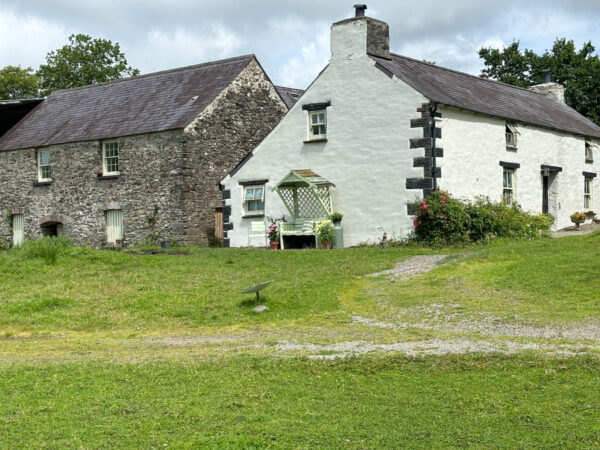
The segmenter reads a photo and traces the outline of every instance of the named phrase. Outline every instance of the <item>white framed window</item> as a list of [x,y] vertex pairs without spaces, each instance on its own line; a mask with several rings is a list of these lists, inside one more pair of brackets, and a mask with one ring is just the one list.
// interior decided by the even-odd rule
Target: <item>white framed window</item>
[[255,185],[251,186],[244,186],[244,209],[245,215],[264,215],[265,208],[264,189],[265,185]]
[[310,111],[308,112],[309,128],[309,140],[315,140],[326,139],[327,135],[327,118],[326,111],[325,109],[322,110]]
[[123,240],[123,211],[119,209],[112,210],[106,210],[106,224],[107,244],[116,244],[118,240]]
[[584,177],[584,210],[589,211],[593,210],[592,209],[593,189],[593,178],[590,178],[586,177],[585,179]]
[[593,154],[593,150],[594,146],[590,139],[586,139],[585,144],[585,162],[587,163],[591,163],[594,161]]
[[107,141],[102,143],[103,148],[102,152],[103,158],[103,175],[119,175],[119,149],[117,141]]
[[51,152],[48,150],[38,150],[38,181],[43,182],[52,181],[52,175]]
[[516,150],[517,148],[517,136],[518,132],[515,125],[507,122],[505,131],[506,145],[507,149]]
[[13,247],[17,247],[21,246],[24,241],[24,214],[13,214],[12,217],[13,244]]
[[516,178],[514,169],[503,169],[503,200],[505,204],[510,205],[515,199],[515,191],[516,183],[515,185]]

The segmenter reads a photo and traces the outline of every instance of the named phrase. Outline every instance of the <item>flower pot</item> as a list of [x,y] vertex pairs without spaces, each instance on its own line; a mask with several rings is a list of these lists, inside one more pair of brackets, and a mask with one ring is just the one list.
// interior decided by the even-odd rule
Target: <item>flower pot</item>
[[341,224],[341,220],[334,220],[332,221],[334,226],[338,226],[338,228]]
[[322,248],[327,250],[331,248],[331,242],[322,242]]
[[279,245],[279,241],[271,241],[270,244],[270,248],[274,250],[278,249]]

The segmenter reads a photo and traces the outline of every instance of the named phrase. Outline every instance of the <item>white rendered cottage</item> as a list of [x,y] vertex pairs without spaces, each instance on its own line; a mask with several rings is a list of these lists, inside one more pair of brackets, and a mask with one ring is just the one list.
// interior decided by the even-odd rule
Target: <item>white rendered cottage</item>
[[390,53],[388,24],[365,16],[359,5],[356,17],[334,23],[331,30],[331,61],[279,124],[221,183],[225,214],[226,246],[264,245],[264,239],[250,240],[252,224],[266,217],[291,217],[281,195],[272,189],[290,173],[310,173],[328,182],[333,210],[343,212],[344,246],[379,240],[385,231],[388,237],[401,238],[411,233],[413,224],[407,205],[436,188],[447,190],[456,197],[472,198],[482,195],[494,200],[516,200],[526,211],[550,213],[555,217],[554,229],[571,225],[569,215],[576,211],[598,211],[600,204],[597,174],[600,169],[600,154],[596,150],[596,140],[600,138],[600,128],[565,104],[562,86],[552,83],[536,86],[528,90],[466,74]]

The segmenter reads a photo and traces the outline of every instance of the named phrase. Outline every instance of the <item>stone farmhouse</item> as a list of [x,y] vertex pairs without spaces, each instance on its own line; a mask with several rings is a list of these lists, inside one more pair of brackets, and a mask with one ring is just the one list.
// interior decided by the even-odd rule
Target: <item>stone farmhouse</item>
[[[267,217],[284,218],[285,239],[299,241],[293,245],[308,245],[315,240],[305,223],[335,210],[343,213],[343,244],[347,246],[380,240],[385,231],[388,237],[403,238],[413,231],[413,216],[408,205],[439,187],[460,198],[488,197],[493,200],[516,201],[527,211],[555,216],[554,229],[571,225],[569,215],[576,211],[597,211],[600,206],[597,175],[600,165],[597,142],[600,137],[600,128],[565,104],[563,86],[549,82],[527,90],[415,60],[389,52],[389,29],[386,23],[364,15],[365,5],[357,5],[356,17],[334,23],[331,28],[331,60],[280,123],[248,157],[222,180],[226,233],[225,246],[264,245],[264,239],[251,239],[253,224]],[[285,242],[286,249],[294,243]]]
[[193,244],[205,242],[215,235],[215,205],[222,205],[218,182],[242,158],[262,141],[288,110],[301,91],[274,87],[254,55],[239,57],[78,88],[53,92],[42,102],[22,102],[0,105],[0,112],[17,125],[0,134],[0,164],[4,169],[0,179],[0,239],[18,244],[23,240],[44,235],[64,234],[78,244],[97,247],[133,245],[151,236],[158,240]]

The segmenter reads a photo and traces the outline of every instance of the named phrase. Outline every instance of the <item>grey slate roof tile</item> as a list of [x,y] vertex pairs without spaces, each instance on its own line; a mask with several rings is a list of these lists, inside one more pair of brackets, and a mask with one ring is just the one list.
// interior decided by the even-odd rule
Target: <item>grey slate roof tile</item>
[[304,90],[298,89],[279,86],[275,86],[276,90],[283,99],[289,110],[304,93]]
[[101,139],[183,128],[191,122],[254,59],[254,54],[234,58],[98,84],[54,92],[36,108],[0,139],[0,150],[4,150],[43,146],[63,143]]
[[448,106],[525,123],[587,136],[600,137],[600,127],[567,105],[553,100],[547,96],[514,86],[456,71],[395,54],[391,54],[391,60],[371,56],[382,70],[392,74],[431,100]]

